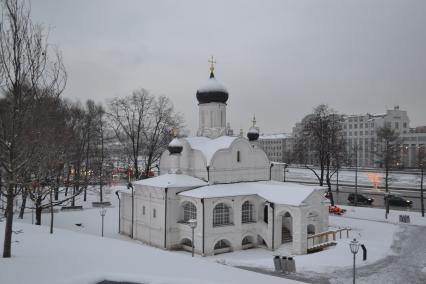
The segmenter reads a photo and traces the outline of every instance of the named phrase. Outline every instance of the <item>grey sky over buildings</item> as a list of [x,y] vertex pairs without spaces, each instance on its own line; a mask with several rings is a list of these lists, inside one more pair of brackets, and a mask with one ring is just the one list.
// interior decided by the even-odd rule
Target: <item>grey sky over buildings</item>
[[258,125],[264,133],[290,131],[293,125],[317,105],[325,102],[341,113],[377,113],[397,105],[408,111],[412,126],[426,125],[426,0],[365,0],[219,1],[142,1],[32,0],[33,19],[50,27],[50,42],[60,46],[68,73],[68,85],[63,96],[83,100],[90,98],[103,103],[112,97],[130,94],[132,90],[143,87],[155,94],[170,96],[177,110],[183,114],[188,127],[194,135],[198,124],[198,111],[195,91],[207,80],[209,73],[208,59],[212,54],[217,59],[215,77],[228,88],[230,97],[228,101],[228,120],[236,132],[241,128],[248,130],[252,116],[256,114]]

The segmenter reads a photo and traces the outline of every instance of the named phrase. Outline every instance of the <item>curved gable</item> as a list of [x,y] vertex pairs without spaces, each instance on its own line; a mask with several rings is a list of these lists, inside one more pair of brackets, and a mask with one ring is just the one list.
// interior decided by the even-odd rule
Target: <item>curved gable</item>
[[269,170],[269,160],[265,152],[261,149],[257,147],[253,147],[245,138],[235,138],[228,148],[218,150],[213,155],[210,162],[210,183],[227,183],[247,181],[252,181],[267,180],[269,177],[268,168]]

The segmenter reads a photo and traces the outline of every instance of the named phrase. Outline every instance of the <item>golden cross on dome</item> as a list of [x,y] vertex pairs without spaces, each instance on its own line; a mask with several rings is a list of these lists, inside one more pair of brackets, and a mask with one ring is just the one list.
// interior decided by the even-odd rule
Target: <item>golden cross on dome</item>
[[178,129],[176,128],[174,128],[170,131],[172,132],[172,135],[175,139],[177,137],[178,133]]
[[211,64],[210,69],[210,71],[213,72],[214,70],[214,64],[217,62],[215,61],[213,56],[210,57],[212,58],[207,61]]

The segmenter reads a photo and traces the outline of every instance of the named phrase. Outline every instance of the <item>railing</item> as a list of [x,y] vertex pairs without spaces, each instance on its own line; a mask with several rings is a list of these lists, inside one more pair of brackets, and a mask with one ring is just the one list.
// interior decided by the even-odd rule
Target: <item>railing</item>
[[308,235],[307,240],[307,246],[308,252],[311,250],[321,249],[328,246],[335,245],[338,236],[341,240],[343,234],[343,237],[349,238],[349,231],[351,231],[351,228],[340,228],[338,229],[319,233],[311,235]]

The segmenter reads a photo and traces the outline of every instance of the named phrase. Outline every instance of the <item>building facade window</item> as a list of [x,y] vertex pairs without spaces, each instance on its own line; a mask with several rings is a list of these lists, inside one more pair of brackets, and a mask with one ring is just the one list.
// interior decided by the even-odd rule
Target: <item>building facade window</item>
[[241,157],[240,156],[240,151],[237,151],[237,162],[240,162]]
[[145,206],[143,206],[142,209],[142,214],[145,215]]
[[186,222],[187,222],[192,219],[196,219],[197,217],[196,206],[191,202],[186,202],[183,207],[183,221]]
[[230,209],[227,205],[223,203],[218,203],[220,204],[216,205],[213,211],[213,226],[216,226],[227,225],[231,224],[230,219]]
[[245,201],[242,206],[242,223],[249,223],[254,221],[254,217],[253,219],[254,214],[253,209],[254,207],[252,203],[248,201]]
[[154,207],[153,212],[153,218],[156,218],[156,210]]
[[217,242],[214,247],[215,251],[217,249],[229,248],[230,246],[225,240],[221,240]]

